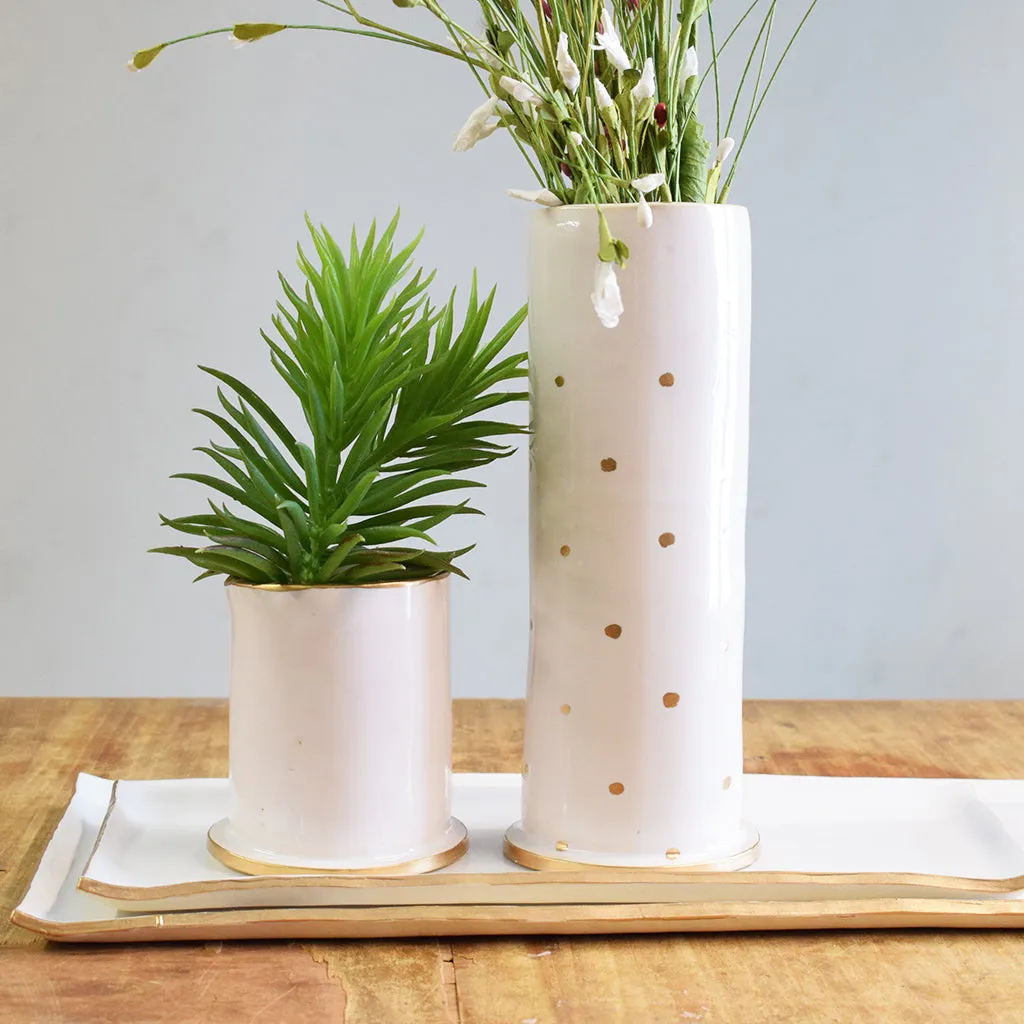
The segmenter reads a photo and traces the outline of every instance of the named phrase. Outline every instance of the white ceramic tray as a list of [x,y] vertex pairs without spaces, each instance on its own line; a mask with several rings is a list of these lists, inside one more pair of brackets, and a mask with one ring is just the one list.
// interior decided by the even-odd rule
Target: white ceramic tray
[[[747,776],[745,813],[761,827],[762,851],[756,870],[716,875],[635,871],[530,872],[501,858],[501,834],[518,809],[518,776],[456,775],[452,810],[470,827],[471,851],[461,862],[429,876],[363,879],[337,876],[239,876],[222,867],[204,851],[205,825],[224,813],[226,780],[174,780],[118,783],[81,774],[74,797],[47,847],[32,884],[12,920],[51,938],[84,941],[200,939],[743,930],[839,927],[1021,927],[1024,917],[1024,781],[814,778],[791,776]],[[223,909],[157,910],[202,905]]]

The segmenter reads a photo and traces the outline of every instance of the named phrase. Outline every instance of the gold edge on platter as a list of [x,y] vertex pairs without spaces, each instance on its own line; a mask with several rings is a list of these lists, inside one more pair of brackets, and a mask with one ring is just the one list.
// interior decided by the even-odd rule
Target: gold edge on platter
[[458,928],[460,934],[529,934],[547,930],[556,935],[671,930],[674,923],[679,931],[722,931],[758,929],[901,927],[1019,927],[1024,918],[1024,906],[999,901],[911,898],[765,903],[708,902],[699,904],[541,905],[511,907],[504,905],[471,905],[436,907],[379,907],[261,908],[150,914],[90,921],[51,922],[15,908],[9,917],[13,924],[56,941],[85,941],[130,940],[134,933],[158,931],[165,938],[217,937],[225,929],[232,929],[232,937],[243,937],[237,929],[280,928],[282,937],[296,937],[299,926],[345,925],[345,937],[361,937],[360,925],[366,925],[368,937],[423,935],[422,925],[435,922],[437,934],[457,934],[448,928]]
[[97,831],[96,836],[86,862],[76,883],[76,888],[87,891],[82,885],[85,880],[103,838],[115,806],[120,779],[113,779],[107,806]]
[[[545,868],[522,863],[531,873],[509,872],[435,876],[429,874],[383,875],[325,873],[321,874],[264,874],[146,887],[117,885],[83,875],[76,886],[79,890],[102,898],[127,902],[184,897],[263,886],[270,888],[332,888],[399,889],[415,886],[485,885],[497,887],[508,886],[610,884],[658,883],[669,884],[713,884],[742,889],[752,885],[873,886],[903,886],[916,889],[933,889],[990,895],[1002,895],[1024,889],[1024,877],[994,880],[906,873],[832,873],[696,871],[692,868],[600,868],[589,864],[582,872],[575,864],[559,861],[562,866],[550,873]],[[513,854],[506,848],[506,856],[515,861]]]

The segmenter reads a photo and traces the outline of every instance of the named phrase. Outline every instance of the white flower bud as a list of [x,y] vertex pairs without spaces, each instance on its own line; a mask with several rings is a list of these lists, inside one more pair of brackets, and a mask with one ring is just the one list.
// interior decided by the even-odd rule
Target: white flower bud
[[726,160],[733,150],[735,145],[734,139],[727,136],[721,140],[718,146],[716,156],[716,163],[721,164]]
[[699,63],[696,48],[692,46],[686,50],[680,76],[680,81],[684,86],[689,79],[695,76],[699,73]]
[[472,40],[467,43],[468,49],[481,59],[481,61],[493,70],[498,70],[502,68],[502,62],[488,46],[478,40]]
[[597,106],[599,111],[614,107],[614,103],[606,88],[600,80],[595,80],[595,93]]
[[613,328],[617,326],[624,309],[614,264],[599,260],[595,269],[594,288],[591,298],[595,311],[603,326]]
[[535,106],[543,104],[543,99],[531,85],[521,80],[506,75],[499,78],[500,87],[519,102]]
[[548,207],[558,207],[564,204],[554,193],[544,187],[543,189],[530,191],[529,190],[509,189],[506,190],[507,195],[514,198]]
[[641,192],[637,207],[637,220],[640,225],[646,229],[650,228],[653,222],[653,214],[650,206],[645,196]]
[[596,33],[597,44],[594,49],[600,51],[604,51],[609,60],[616,69],[622,71],[630,70],[631,62],[622,45],[613,21],[612,12],[606,8],[603,12],[602,17],[603,30]]
[[658,172],[639,177],[630,183],[635,188],[642,194],[647,194],[661,187],[665,181],[665,174]]
[[656,89],[655,78],[655,71],[653,58],[649,57],[645,61],[641,77],[632,90],[632,94],[634,98],[638,103],[654,97]]
[[561,31],[558,41],[556,55],[556,66],[566,88],[571,94],[575,94],[579,87],[581,79],[580,70],[569,54],[567,34]]
[[498,101],[496,97],[491,97],[473,111],[459,132],[452,149],[458,152],[465,152],[472,148],[477,142],[493,133],[499,125],[498,122],[488,123],[495,114],[498,106]]

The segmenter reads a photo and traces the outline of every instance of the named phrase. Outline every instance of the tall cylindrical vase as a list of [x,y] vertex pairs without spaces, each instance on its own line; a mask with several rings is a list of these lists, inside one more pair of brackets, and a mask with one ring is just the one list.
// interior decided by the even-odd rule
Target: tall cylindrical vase
[[634,205],[604,207],[612,233],[630,246],[628,266],[618,272],[625,312],[613,330],[600,325],[591,301],[598,243],[598,218],[594,208],[570,206],[536,212],[531,227],[530,338],[533,433],[531,449],[531,646],[524,756],[523,818],[506,833],[506,852],[531,868],[586,864],[626,867],[738,868],[756,858],[757,835],[742,819],[742,670],[744,615],[744,538],[747,477],[750,299],[749,221],[743,207],[698,204],[657,205],[649,230],[638,224]]
[[466,828],[450,815],[451,736],[452,732],[449,669],[448,577],[403,583],[312,587],[228,585],[232,624],[229,760],[233,803],[229,816],[211,826],[209,850],[227,865],[251,874],[289,872],[413,873],[436,869],[458,858],[466,847]]

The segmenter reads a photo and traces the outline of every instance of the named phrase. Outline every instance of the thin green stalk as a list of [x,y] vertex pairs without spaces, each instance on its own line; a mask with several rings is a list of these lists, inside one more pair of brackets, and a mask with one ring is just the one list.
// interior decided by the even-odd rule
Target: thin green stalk
[[712,65],[714,81],[715,99],[716,137],[716,141],[721,141],[721,113],[720,90],[717,53],[713,27],[713,20],[711,12],[711,3],[709,2],[707,9],[707,15],[710,43],[713,56]]
[[806,12],[794,31],[775,66],[747,125],[743,137],[738,146],[728,175],[718,201],[723,204],[727,197],[744,147],[750,132],[766,97],[784,61],[796,39],[813,10],[817,4],[818,0],[812,0]]
[[771,20],[768,25],[760,60],[757,75],[752,92],[748,114],[744,129],[744,137],[750,128],[756,100],[762,77],[771,37],[777,0],[772,0],[770,14]]
[[338,12],[346,15],[350,15],[350,12],[344,7],[338,4],[331,2],[331,0],[315,0],[315,2],[332,9]]
[[355,19],[357,23],[367,28],[383,32],[396,41],[404,41],[410,44],[433,49],[437,52],[459,60],[468,61],[465,55],[403,31],[366,18],[361,15],[351,0],[344,0],[344,5],[351,17]]
[[283,28],[291,30],[323,31],[360,36],[394,42],[446,56],[466,63],[481,66],[478,60],[469,60],[462,54],[436,43],[406,34],[396,35],[389,35],[386,28],[382,31],[366,29],[362,30],[345,28],[341,26],[334,26],[314,24],[286,24]]
[[161,44],[164,48],[206,37],[221,34],[233,34],[234,27],[232,26],[207,30],[179,37]]
[[663,101],[667,101],[669,94],[669,78],[670,62],[669,57],[672,28],[671,0],[661,0],[657,10],[657,20],[660,25],[659,40],[660,46],[658,74],[658,97]]
[[698,96],[708,76],[711,74],[718,56],[722,54],[731,40],[747,18],[763,0],[753,0],[730,32],[717,51],[713,51],[713,59],[699,79],[698,86],[696,91]]
[[[760,46],[761,48],[761,66],[763,70],[764,57],[770,36],[771,25],[773,21],[776,4],[776,0],[772,0],[767,14],[761,25],[750,52],[738,84],[726,126],[725,135],[730,135],[732,123],[736,113],[746,79],[749,73]],[[757,95],[757,85],[755,85],[751,106],[752,107]],[[767,30],[768,35],[762,48],[761,41]],[[760,70],[758,76],[758,84],[760,81]]]
[[[400,38],[376,31],[315,24],[284,24],[281,28],[289,30],[324,31],[377,39],[394,42],[446,56],[466,62],[462,55],[430,41],[411,38]],[[173,39],[160,44],[160,49],[166,49],[172,46],[209,36],[221,34],[234,35],[234,25],[191,34]]]

